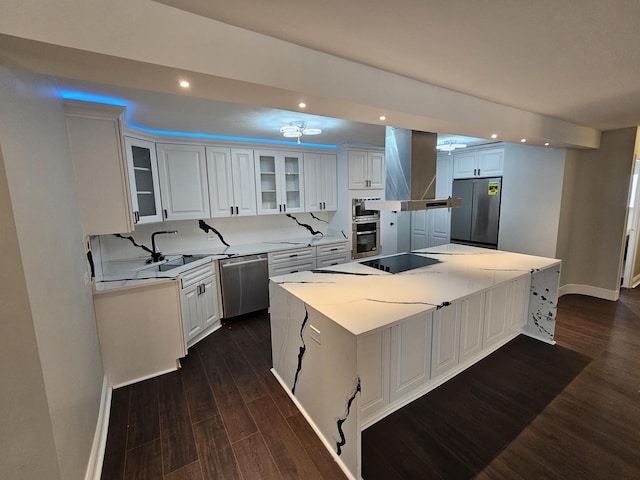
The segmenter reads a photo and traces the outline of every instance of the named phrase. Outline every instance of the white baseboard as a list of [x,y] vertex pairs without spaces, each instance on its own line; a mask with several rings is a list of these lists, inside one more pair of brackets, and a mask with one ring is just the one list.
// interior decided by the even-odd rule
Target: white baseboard
[[297,398],[292,394],[289,388],[276,371],[272,368],[270,371],[281,385],[290,398],[315,432],[324,445],[348,479],[352,480],[356,480],[356,478],[349,470],[335,451],[332,446],[326,439],[321,431],[310,416],[309,416],[304,408],[299,402]]
[[103,382],[99,412],[89,460],[85,476],[85,480],[100,480],[104,457],[110,414],[112,389],[108,384],[108,380],[105,375]]
[[559,287],[559,297],[568,294],[579,294],[603,299],[613,301],[617,301],[619,297],[619,290],[613,290],[590,286],[591,285],[571,284],[567,284]]

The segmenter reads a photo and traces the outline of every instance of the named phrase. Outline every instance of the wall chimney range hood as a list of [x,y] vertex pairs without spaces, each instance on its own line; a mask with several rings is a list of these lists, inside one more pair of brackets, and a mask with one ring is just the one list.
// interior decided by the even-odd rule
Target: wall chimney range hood
[[385,161],[386,169],[385,192],[385,200],[373,201],[365,201],[365,208],[370,209],[392,211],[411,211],[441,208],[450,208],[462,206],[461,198],[435,198],[435,188],[437,157],[437,134],[397,128],[387,126],[385,140]]

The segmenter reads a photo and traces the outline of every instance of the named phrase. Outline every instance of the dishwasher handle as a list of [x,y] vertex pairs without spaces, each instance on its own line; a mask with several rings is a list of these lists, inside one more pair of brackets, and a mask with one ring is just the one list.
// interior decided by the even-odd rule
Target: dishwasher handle
[[221,262],[221,264],[222,268],[233,267],[250,264],[265,262],[267,262],[268,258],[258,258],[260,259],[247,260],[239,262],[227,263]]

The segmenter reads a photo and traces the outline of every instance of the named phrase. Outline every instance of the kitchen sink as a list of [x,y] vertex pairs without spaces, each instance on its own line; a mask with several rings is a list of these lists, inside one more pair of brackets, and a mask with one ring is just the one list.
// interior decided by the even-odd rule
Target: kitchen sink
[[171,260],[161,264],[150,267],[145,268],[142,270],[151,271],[156,271],[161,272],[166,271],[183,266],[198,260],[199,260],[207,257],[211,255],[183,255]]

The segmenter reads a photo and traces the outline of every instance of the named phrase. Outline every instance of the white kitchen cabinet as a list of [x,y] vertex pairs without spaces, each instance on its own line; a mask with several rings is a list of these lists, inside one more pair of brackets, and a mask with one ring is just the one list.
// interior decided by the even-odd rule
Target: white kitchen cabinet
[[180,277],[182,286],[181,295],[181,302],[184,336],[187,348],[194,344],[216,329],[220,327],[216,278],[213,263],[209,263],[182,273]]
[[504,162],[504,148],[485,149],[467,150],[463,152],[453,154],[453,178],[466,178],[496,176],[501,176],[503,172]]
[[336,243],[318,246],[316,248],[316,268],[327,267],[349,262],[351,259],[350,251],[347,242]]
[[257,196],[257,210],[259,214],[296,213],[304,211],[304,194],[302,153],[257,150],[253,152],[255,157],[255,169]]
[[479,354],[482,350],[482,345],[484,321],[484,303],[485,293],[480,293],[461,301],[459,305],[460,327],[460,335],[459,362],[461,363]]
[[358,357],[358,373],[361,383],[361,396],[359,400],[361,417],[365,419],[372,416],[389,404],[390,400],[389,382],[390,364],[390,328],[358,337],[357,341]]
[[131,191],[131,197],[135,223],[140,224],[162,222],[162,211],[159,182],[155,143],[141,139],[125,136],[124,139]]
[[72,101],[64,101],[65,118],[71,153],[82,225],[84,235],[94,235],[131,232],[135,228],[127,166],[122,143],[122,119],[124,112],[123,107]]
[[207,147],[206,151],[211,217],[249,216],[256,214],[255,164],[253,150],[247,149],[216,147]]
[[430,312],[416,315],[405,320],[391,328],[390,367],[390,402],[399,399],[427,383],[430,378],[431,348],[432,342],[432,328],[433,314]]
[[164,219],[169,220],[201,219],[210,217],[210,208],[205,147],[203,146],[172,144],[156,144],[162,204],[164,211]]
[[304,271],[316,269],[316,252],[315,247],[303,247],[305,248],[293,249],[268,253],[267,257],[268,259],[269,273],[269,277]]
[[505,337],[507,332],[506,326],[508,311],[508,284],[503,284],[492,288],[486,292],[485,301],[485,319],[483,339],[483,349],[497,343]]
[[432,354],[431,363],[431,377],[434,378],[445,373],[457,365],[459,361],[460,343],[460,319],[461,303],[457,302],[453,304],[442,308],[434,312],[433,319]]
[[305,210],[311,212],[324,210],[329,211],[333,211],[337,210],[337,160],[336,155],[331,154],[311,153],[304,153],[304,184]]
[[384,152],[379,151],[349,150],[348,155],[349,189],[384,189],[385,175],[385,171]]
[[528,300],[530,295],[531,275],[512,282],[513,296],[513,312],[510,317],[508,324],[508,328],[511,333],[520,332],[527,323],[528,309]]

